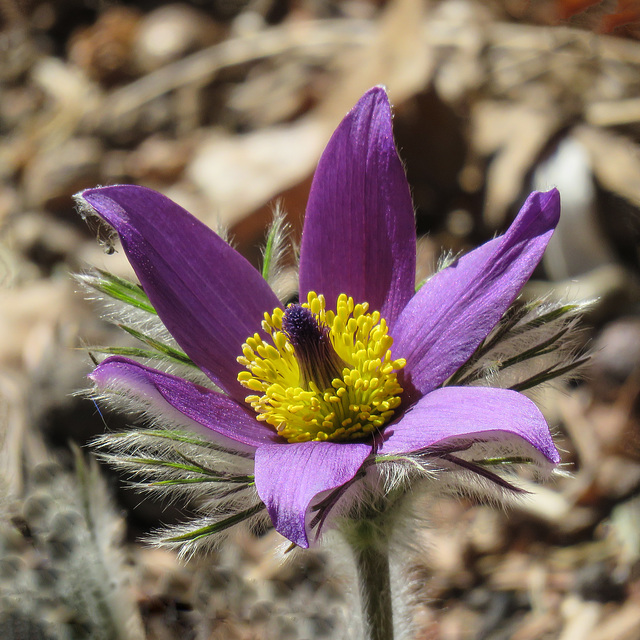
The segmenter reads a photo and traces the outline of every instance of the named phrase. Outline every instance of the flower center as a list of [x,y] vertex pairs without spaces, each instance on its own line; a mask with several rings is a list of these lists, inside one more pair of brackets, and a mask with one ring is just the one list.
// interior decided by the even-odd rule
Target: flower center
[[238,362],[247,368],[237,376],[242,385],[256,393],[245,398],[258,415],[257,419],[272,425],[280,435],[290,442],[351,440],[365,437],[389,421],[400,402],[400,395],[403,390],[398,383],[396,372],[405,366],[405,359],[392,360],[390,348],[394,340],[388,335],[386,322],[377,310],[368,314],[368,303],[354,304],[353,299],[343,294],[339,296],[336,311],[326,310],[324,296],[310,292],[306,303],[289,305],[285,310],[275,309],[272,314],[265,313],[262,329],[272,338],[267,342],[257,333],[247,339]]

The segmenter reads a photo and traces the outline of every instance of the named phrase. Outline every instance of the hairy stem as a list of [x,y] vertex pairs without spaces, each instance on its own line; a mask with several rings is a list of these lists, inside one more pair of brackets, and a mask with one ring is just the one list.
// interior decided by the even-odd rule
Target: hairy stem
[[388,556],[387,549],[382,550],[376,545],[365,546],[360,544],[352,547],[355,559],[358,577],[365,640],[393,640],[393,625],[391,587]]
[[397,522],[399,508],[407,494],[404,488],[400,487],[386,493],[384,497],[363,496],[363,507],[350,518],[345,518],[340,528],[343,538],[348,544],[353,554],[358,582],[362,616],[364,640],[394,640],[394,629],[390,559],[394,526]]

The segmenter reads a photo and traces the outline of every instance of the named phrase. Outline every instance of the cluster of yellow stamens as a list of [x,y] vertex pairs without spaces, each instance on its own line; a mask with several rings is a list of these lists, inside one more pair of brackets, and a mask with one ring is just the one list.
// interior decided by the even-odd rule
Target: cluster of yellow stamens
[[326,310],[324,296],[310,292],[306,303],[290,305],[285,309],[275,309],[272,314],[265,313],[262,329],[272,338],[268,343],[257,333],[247,339],[238,362],[248,368],[237,376],[241,384],[257,394],[247,396],[246,400],[258,414],[257,419],[272,425],[280,435],[290,442],[351,440],[364,437],[387,423],[400,403],[401,388],[397,380],[396,372],[405,366],[405,359],[392,360],[390,348],[394,340],[388,335],[386,322],[377,310],[368,314],[368,303],[354,304],[353,299],[343,294],[338,297],[336,311]]

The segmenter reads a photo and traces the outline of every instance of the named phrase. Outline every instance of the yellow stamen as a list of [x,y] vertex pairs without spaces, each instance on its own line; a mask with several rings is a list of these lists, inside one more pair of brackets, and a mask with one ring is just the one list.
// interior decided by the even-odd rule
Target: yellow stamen
[[338,297],[336,311],[326,310],[324,297],[311,291],[303,305],[290,305],[287,310],[275,309],[272,314],[265,313],[262,328],[272,338],[269,344],[257,333],[247,339],[238,362],[248,369],[237,374],[239,382],[253,393],[245,399],[258,414],[257,419],[273,426],[278,434],[290,442],[351,440],[365,437],[388,423],[400,402],[401,388],[397,380],[397,372],[407,364],[403,359],[392,360],[390,349],[394,340],[388,335],[386,322],[378,311],[368,312],[368,303],[354,304],[353,299],[343,294]]

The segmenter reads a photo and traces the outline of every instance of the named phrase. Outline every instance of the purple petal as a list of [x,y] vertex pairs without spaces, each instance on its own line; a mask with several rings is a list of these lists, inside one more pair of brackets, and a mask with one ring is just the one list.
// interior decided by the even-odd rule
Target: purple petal
[[366,444],[333,443],[325,442],[308,442],[300,444],[274,445],[261,447],[257,450],[255,458],[255,479],[258,495],[265,504],[276,530],[284,536],[299,546],[305,548],[309,547],[307,524],[309,505],[318,494],[341,486],[353,479],[365,460],[371,452],[371,446]]
[[385,440],[378,450],[378,454],[401,454],[423,450],[453,438],[470,438],[474,440],[505,440],[515,435],[521,438],[551,463],[556,464],[561,460],[551,438],[546,421],[534,403],[522,394],[510,390],[480,387],[445,387],[436,390],[425,396],[396,423],[389,426],[384,433]]
[[300,296],[304,301],[309,290],[324,295],[329,308],[334,308],[338,295],[344,293],[353,297],[356,303],[366,301],[391,324],[414,293],[416,240],[413,208],[406,176],[394,145],[390,107],[385,89],[376,87],[367,92],[339,125],[320,159],[311,188],[303,231],[300,262]]
[[540,260],[559,218],[560,201],[557,189],[544,193],[534,192],[528,198],[516,219],[506,233],[462,257],[453,265],[436,274],[411,300],[398,319],[394,333],[393,356],[405,358],[408,362],[404,372],[417,392],[424,394],[436,388],[458,369],[472,354],[476,348],[495,326],[531,275]]
[[252,451],[260,445],[271,444],[279,439],[271,429],[258,422],[252,414],[229,397],[178,377],[155,370],[123,357],[116,356],[103,360],[89,376],[96,384],[99,391],[109,390],[142,402],[149,407],[149,412],[171,423],[205,426],[218,441],[235,449]]
[[200,368],[222,388],[239,400],[244,399],[248,392],[237,382],[237,373],[241,369],[236,360],[246,339],[260,329],[263,313],[281,305],[278,299],[258,272],[241,256],[205,225],[182,208],[161,194],[146,188],[126,185],[87,190],[80,195],[118,232],[127,256],[150,300],[165,325],[181,347]]

